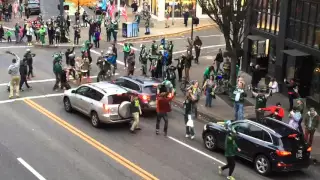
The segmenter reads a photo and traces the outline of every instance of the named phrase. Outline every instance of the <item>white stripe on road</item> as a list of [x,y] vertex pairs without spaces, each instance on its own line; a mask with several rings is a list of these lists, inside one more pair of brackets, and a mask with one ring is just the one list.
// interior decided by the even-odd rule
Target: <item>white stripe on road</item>
[[[49,79],[37,80],[33,80],[27,82],[29,83],[37,83],[52,82],[57,80],[53,78],[54,79]],[[2,86],[6,86],[9,84],[7,83],[2,83],[1,82],[0,87]],[[97,78],[97,76],[90,76],[90,78]],[[120,75],[119,73],[115,73],[115,76]],[[73,78],[70,78],[70,80],[73,80]]]
[[17,101],[23,101],[27,99],[39,99],[44,98],[55,97],[62,96],[65,94],[63,93],[56,93],[52,94],[41,95],[35,96],[30,96],[19,98],[6,100],[2,100],[1,99],[0,104],[4,104],[11,103]]
[[[202,36],[198,36],[201,38],[214,37],[221,37],[224,35],[206,35]],[[183,37],[179,38],[171,38],[165,39],[171,41],[172,40],[176,40],[185,39],[189,37]],[[154,40],[149,40],[141,41],[137,40],[137,42],[130,42],[133,43],[142,43],[151,42]]]
[[35,46],[2,46],[4,47],[0,47],[0,49],[6,49],[19,48],[30,48]]
[[[91,49],[90,51],[95,54],[99,56],[101,55],[101,53]],[[121,60],[116,60],[118,64],[125,66],[123,65],[125,65],[124,62],[120,61]]]
[[[209,49],[218,47],[222,47],[226,45],[224,44],[217,44],[219,45],[214,45],[201,47],[201,50],[205,49]],[[177,54],[186,52],[186,50],[181,50],[183,51],[179,51],[173,52],[173,54]]]
[[17,158],[18,161],[27,169],[35,176],[40,180],[47,180],[40,174],[32,167],[25,161],[21,158]]
[[227,164],[218,159],[203,152],[183,142],[178,140],[177,139],[170,136],[168,136],[168,138],[183,146],[188,148],[208,158],[214,160],[214,161],[223,165],[225,165]]

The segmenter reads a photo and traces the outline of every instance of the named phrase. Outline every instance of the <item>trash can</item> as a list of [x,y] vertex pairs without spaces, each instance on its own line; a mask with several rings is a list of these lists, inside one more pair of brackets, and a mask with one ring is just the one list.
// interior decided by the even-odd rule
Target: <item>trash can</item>
[[122,36],[127,38],[134,37],[138,37],[138,29],[139,31],[138,23],[132,22],[125,22],[127,23],[123,23],[122,26]]

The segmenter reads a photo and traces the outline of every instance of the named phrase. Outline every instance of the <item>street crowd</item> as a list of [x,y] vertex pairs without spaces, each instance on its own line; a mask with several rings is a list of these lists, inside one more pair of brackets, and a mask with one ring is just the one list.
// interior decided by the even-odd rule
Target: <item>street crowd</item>
[[[202,42],[198,36],[193,40],[188,39],[186,54],[173,59],[173,52],[174,46],[173,41],[168,41],[164,38],[158,43],[154,41],[149,49],[142,44],[138,57],[141,67],[141,76],[149,76],[163,80],[162,85],[158,87],[157,108],[156,134],[160,134],[160,122],[163,118],[165,123],[163,131],[166,137],[168,130],[168,114],[171,110],[171,101],[177,93],[176,87],[177,81],[186,85],[180,87],[184,97],[184,119],[186,127],[186,138],[195,139],[194,122],[198,115],[197,108],[200,98],[204,94],[206,107],[211,108],[212,104],[220,89],[228,84],[231,73],[231,64],[230,59],[225,57],[221,49],[212,64],[204,69],[203,80],[191,80],[190,73],[191,66],[201,63],[200,58]],[[110,42],[113,36],[113,46],[102,52],[96,63],[99,68],[98,79],[103,80],[106,75],[106,80],[116,73],[117,67],[118,49],[116,48],[119,14],[113,19],[100,15],[96,19],[90,18],[85,11],[82,16],[83,25],[80,21],[80,13],[76,13],[74,27],[74,44],[78,44],[81,37],[81,26],[88,26],[89,39],[85,42],[78,58],[74,52],[74,48],[69,48],[63,53],[59,52],[53,55],[53,70],[56,80],[53,90],[72,88],[69,86],[70,74],[79,86],[85,77],[87,83],[91,82],[90,73],[92,64],[91,47],[100,48],[101,32],[101,24],[105,23],[107,35],[106,39]],[[289,125],[304,135],[306,141],[312,144],[314,134],[319,125],[320,118],[314,108],[305,111],[305,105],[299,97],[298,84],[293,80],[284,80],[287,86],[290,105],[289,114],[285,114],[285,111],[280,102],[272,106],[266,107],[267,100],[279,91],[278,84],[274,78],[263,88],[257,86],[262,78],[259,65],[250,64],[253,72],[251,84],[247,87],[243,77],[238,76],[237,84],[231,94],[234,105],[235,120],[244,120],[244,102],[250,92],[255,99],[256,121],[260,121],[264,116],[264,112],[271,112],[268,116],[281,121],[287,116],[289,117]],[[62,22],[59,16],[53,17],[46,22],[39,16],[33,21],[27,20],[23,26],[16,24],[13,32],[17,39],[16,44],[22,41],[26,35],[29,46],[34,35],[41,44],[45,44],[46,35],[50,45],[59,44],[65,35],[64,31],[68,34],[71,24],[70,16],[66,16],[66,21]],[[10,51],[6,52],[15,56],[7,70],[11,77],[8,88],[10,99],[14,97],[14,90],[17,98],[19,94],[23,89],[23,85],[31,89],[27,81],[33,77],[33,59],[37,56],[28,48],[22,59]],[[136,54],[130,43],[125,43],[122,50],[126,72],[128,76],[135,74]],[[138,99],[134,97],[131,104],[131,111],[135,120],[129,130],[133,133],[141,129],[138,124],[141,111]],[[227,150],[225,156],[235,156],[235,151],[241,151],[235,144],[234,135],[231,131],[226,140]],[[235,164],[228,159],[228,163],[225,167],[221,167],[219,171],[230,168],[228,179],[233,179],[232,174]],[[4,30],[0,25],[0,36],[4,37]],[[66,67],[63,67],[63,56],[65,56]],[[239,65],[235,74],[239,74]],[[6,33],[8,40],[11,33]],[[179,75],[176,79],[176,70]],[[111,75],[106,74],[112,71]],[[192,55],[195,50],[195,56]]]

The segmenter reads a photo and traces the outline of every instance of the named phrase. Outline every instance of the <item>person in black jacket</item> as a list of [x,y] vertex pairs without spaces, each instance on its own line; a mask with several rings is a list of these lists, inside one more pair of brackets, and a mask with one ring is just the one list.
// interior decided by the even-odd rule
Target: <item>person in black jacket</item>
[[189,75],[190,70],[192,63],[193,57],[191,53],[192,52],[187,50],[187,55],[185,59],[185,77],[186,81],[189,81],[190,76]]
[[178,60],[177,66],[178,74],[178,79],[180,83],[182,81],[182,77],[183,71],[185,64],[184,66],[185,62],[186,56],[182,55],[180,58],[174,59],[177,60]]
[[[254,91],[256,90],[258,85],[261,78],[261,72],[260,67],[259,65],[255,65],[254,67],[253,63],[250,63],[250,65],[252,73],[252,77],[251,82],[253,92]],[[253,94],[252,97],[254,98]]]
[[202,42],[199,37],[200,36],[196,36],[195,39],[194,43],[193,44],[193,45],[195,49],[195,55],[196,55],[195,59],[195,63],[199,64],[197,63],[199,63],[199,59],[202,43]]
[[23,59],[23,63],[20,64],[19,73],[20,71],[20,85],[19,87],[20,91],[23,91],[22,87],[24,83],[26,85],[28,89],[31,89],[31,85],[30,87],[27,82],[28,67],[27,63],[27,59]]
[[67,90],[71,88],[69,84],[68,85],[67,76],[67,69],[63,69],[61,72],[60,77],[61,89],[66,89]]
[[69,55],[73,53],[75,48],[74,46],[71,51],[69,47],[65,53],[66,63],[68,66],[70,64],[70,60]]
[[220,69],[220,65],[223,61],[224,59],[223,58],[223,54],[221,49],[219,49],[219,51],[217,55],[216,56],[215,60],[214,60],[216,64],[217,69],[217,73]]
[[299,97],[298,91],[298,87],[296,82],[292,79],[288,82],[285,78],[284,82],[286,83],[288,92],[288,98],[290,106],[289,110],[290,112],[293,108],[293,104],[294,98],[295,100],[298,96]]

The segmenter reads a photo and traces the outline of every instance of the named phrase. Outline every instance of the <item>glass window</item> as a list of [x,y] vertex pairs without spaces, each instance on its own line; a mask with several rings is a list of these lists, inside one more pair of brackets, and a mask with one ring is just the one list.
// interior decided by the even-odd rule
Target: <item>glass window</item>
[[157,92],[157,87],[155,86],[148,86],[144,87],[144,88],[143,92],[149,94],[156,94]]
[[263,130],[260,128],[256,126],[252,125],[250,125],[249,128],[249,135],[252,137],[256,138],[260,140],[263,140]]
[[313,72],[313,75],[311,83],[310,94],[313,99],[317,102],[319,102],[320,100],[320,63],[316,65]]
[[95,90],[90,88],[90,89],[87,93],[87,97],[88,97],[97,101],[100,101],[103,97],[104,95],[101,93]]
[[76,90],[76,94],[82,95],[85,96],[87,92],[88,92],[90,88],[86,86],[82,86],[80,87]]
[[124,94],[120,95],[112,95],[108,96],[108,104],[120,104],[125,101],[129,101],[130,103],[130,97],[128,95]]
[[152,0],[151,3],[151,10],[152,14],[155,14],[153,15],[158,16],[158,0]]
[[130,81],[126,81],[125,86],[126,87],[132,90],[136,91],[140,91],[140,89],[139,85],[136,84]]
[[[165,0],[165,9],[169,11],[170,17],[172,17],[173,10],[174,10],[174,18],[175,17],[182,17],[185,10],[188,9],[190,13],[190,17],[195,10],[196,0],[174,0],[176,1],[170,0]],[[173,8],[173,2],[175,2],[174,5],[175,3],[174,9]]]
[[235,123],[233,124],[232,125],[232,129],[239,133],[240,133],[244,134],[249,135],[249,124],[245,123]]

